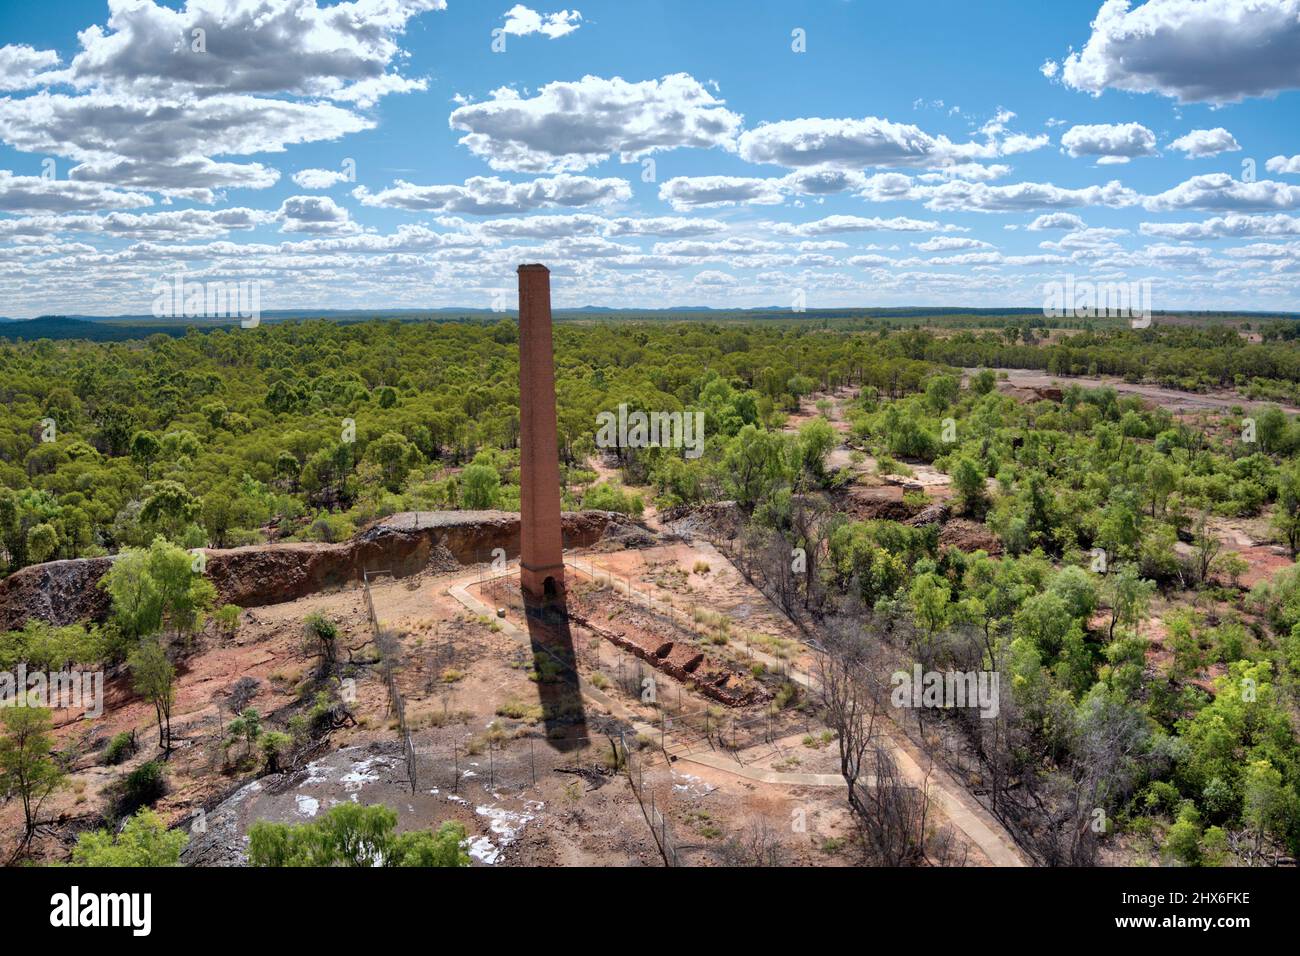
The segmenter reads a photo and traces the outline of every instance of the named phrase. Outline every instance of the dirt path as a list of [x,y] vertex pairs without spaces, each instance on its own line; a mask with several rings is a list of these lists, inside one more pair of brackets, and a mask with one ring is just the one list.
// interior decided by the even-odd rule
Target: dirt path
[[[1188,392],[1154,385],[1129,383],[1120,378],[1112,376],[1090,377],[1053,375],[1039,370],[1021,369],[998,369],[999,374],[1005,373],[1006,379],[1000,383],[1004,387],[1029,389],[1052,387],[1066,387],[1077,384],[1085,388],[1109,387],[1124,395],[1140,396],[1173,412],[1222,411],[1238,406],[1248,409],[1258,409],[1279,403],[1248,400],[1233,392],[1218,390],[1202,393]],[[1300,414],[1300,406],[1278,405],[1288,414]],[[964,369],[968,376],[979,369]]]
[[597,480],[617,485],[622,485],[627,492],[640,493],[646,502],[644,510],[638,520],[657,533],[664,530],[650,489],[625,485],[620,468],[607,462],[603,454],[599,453],[587,459],[586,466],[597,474]]
[[926,463],[913,460],[905,461],[909,475],[877,475],[877,459],[867,454],[855,463],[853,459],[853,451],[846,442],[851,426],[845,413],[847,406],[856,399],[860,392],[859,388],[844,386],[831,393],[815,393],[802,399],[800,410],[787,419],[783,432],[793,434],[807,422],[821,415],[816,403],[826,400],[831,402],[828,420],[841,438],[840,442],[827,456],[826,465],[831,472],[846,468],[853,471],[859,484],[877,489],[890,486],[897,488],[918,487],[935,496],[946,497],[951,485],[951,477]]

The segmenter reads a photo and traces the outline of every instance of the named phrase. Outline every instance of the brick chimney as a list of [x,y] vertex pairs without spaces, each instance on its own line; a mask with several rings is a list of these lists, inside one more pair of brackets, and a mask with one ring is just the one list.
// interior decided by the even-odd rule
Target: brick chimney
[[549,276],[549,269],[537,263],[518,266],[519,296],[519,330],[521,485],[521,587],[535,598],[558,597],[564,590],[564,573],[561,516],[561,498]]

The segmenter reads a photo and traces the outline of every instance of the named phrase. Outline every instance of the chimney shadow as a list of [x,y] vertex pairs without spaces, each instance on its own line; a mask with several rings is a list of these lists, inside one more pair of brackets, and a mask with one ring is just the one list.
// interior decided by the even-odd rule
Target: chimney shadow
[[565,594],[562,588],[557,588],[541,598],[522,588],[527,631],[538,674],[537,686],[546,738],[552,747],[561,751],[577,750],[587,745],[587,722],[576,663],[576,654]]

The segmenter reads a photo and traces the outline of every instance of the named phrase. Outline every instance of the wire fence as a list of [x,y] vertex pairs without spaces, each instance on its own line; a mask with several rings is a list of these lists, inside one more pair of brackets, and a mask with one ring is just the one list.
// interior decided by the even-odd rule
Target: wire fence
[[[585,575],[600,589],[608,588],[615,593],[622,593],[630,601],[667,620],[677,632],[696,640],[704,639],[729,627],[729,619],[712,607],[685,597],[675,597],[670,590],[658,595],[654,585],[642,583],[639,589],[634,583],[631,575],[618,575],[597,565],[590,558],[585,562],[573,556],[565,556],[566,565]],[[733,644],[740,658],[750,662],[762,661],[770,671],[784,677],[791,673],[790,663],[778,654],[756,651],[752,644],[752,638],[741,637],[739,633],[728,633],[728,643]]]
[[[788,708],[768,706],[759,714],[739,715],[726,705],[701,706],[690,698],[693,688],[675,679],[669,681],[658,669],[638,655],[612,641],[608,633],[577,615],[554,609],[571,624],[573,658],[563,664],[584,673],[597,688],[618,690],[630,703],[645,705],[649,712],[645,717],[659,729],[654,744],[670,758],[684,757],[707,750],[724,752],[743,765],[767,758],[781,741],[795,733],[811,736],[823,729],[805,696],[802,706]],[[589,561],[566,555],[565,564],[588,578],[600,589],[608,588],[661,619],[683,638],[699,644],[711,634],[709,623],[717,615],[697,602],[658,594],[650,584],[636,588],[630,575],[617,575]],[[497,606],[513,607],[519,602],[518,573],[509,569],[495,572],[480,565],[478,583],[480,594],[492,597]],[[791,673],[789,662],[755,650],[749,642],[732,635],[733,654],[742,663],[759,664],[769,673],[786,680]]]
[[680,845],[664,814],[662,804],[657,802],[655,789],[645,787],[645,761],[627,745],[626,736],[620,735],[620,744],[623,756],[623,768],[630,786],[645,818],[666,867],[676,867],[680,865]]
[[[415,794],[422,783],[428,789],[448,791],[457,796],[478,784],[491,794],[536,789],[541,778],[554,773],[572,775],[575,784],[592,789],[620,775],[627,780],[666,867],[678,865],[680,845],[664,812],[663,800],[645,780],[649,759],[628,744],[624,734],[600,736],[579,735],[550,740],[529,736],[520,738],[490,731],[463,743],[455,742],[449,747],[415,746],[406,718],[404,703],[396,679],[400,650],[393,634],[380,624],[370,584],[371,578],[390,574],[387,570],[362,572],[366,608],[381,656],[381,668],[389,693],[389,716],[395,716],[401,737],[408,780]],[[508,575],[493,576],[480,572],[480,589],[502,588]]]
[[[659,732],[630,741],[626,730],[615,736],[576,736],[554,740],[533,736],[511,737],[497,730],[448,746],[415,746],[396,679],[401,653],[394,635],[382,627],[375,610],[370,580],[389,571],[370,571],[363,574],[366,603],[389,692],[389,714],[396,717],[413,794],[421,786],[458,795],[480,785],[492,794],[533,789],[549,774],[567,774],[590,789],[620,775],[626,778],[665,866],[680,866],[686,848],[676,837],[667,815],[672,790],[654,786],[655,771],[671,767],[673,761],[706,750],[724,753],[742,765],[769,758],[793,734],[813,735],[821,727],[807,707],[785,709],[769,706],[759,713],[742,716],[721,706],[698,706],[680,682],[661,680],[659,671],[636,655],[604,639],[600,630],[561,610],[572,631],[573,657],[564,668],[587,673],[589,682],[602,689],[614,689],[643,710],[644,720]],[[708,638],[718,614],[697,602],[657,593],[652,585],[637,586],[630,575],[620,576],[589,561],[566,556],[565,563],[600,588],[607,588],[662,619],[680,635],[698,643]],[[498,608],[521,602],[518,571],[504,565],[501,552],[483,553],[477,567],[477,590]],[[753,649],[747,641],[737,640],[732,652],[745,661],[762,661],[767,671],[788,677],[790,664]]]
[[370,582],[371,575],[392,575],[388,570],[370,572],[363,570],[363,587],[368,614],[372,627],[375,642],[381,656],[381,668],[389,694],[389,705],[388,716],[396,719],[403,746],[406,767],[412,793],[418,790],[417,765],[414,744],[406,719],[404,702],[397,684],[396,671],[401,649],[391,633],[382,627],[376,613]]
[[485,736],[449,746],[419,746],[414,751],[420,763],[420,778],[425,788],[467,801],[481,793],[499,799],[508,793],[525,799],[552,775],[570,776],[570,786],[592,791],[624,780],[629,787],[665,866],[680,865],[683,847],[668,816],[672,790],[671,765],[656,748],[628,740],[624,731],[607,735],[582,735],[553,740],[537,737]]

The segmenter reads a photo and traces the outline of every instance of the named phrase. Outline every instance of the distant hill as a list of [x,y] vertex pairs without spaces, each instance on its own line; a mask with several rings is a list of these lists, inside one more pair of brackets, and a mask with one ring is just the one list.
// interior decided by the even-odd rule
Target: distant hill
[[[1002,308],[916,307],[811,309],[797,314],[786,307],[739,309],[715,309],[698,305],[658,309],[620,309],[587,305],[574,309],[556,309],[553,314],[556,322],[649,322],[700,321],[716,323],[812,323],[844,329],[865,328],[881,324],[922,325],[933,319],[945,327],[977,328],[1000,324],[984,320],[1042,319],[1041,308]],[[0,339],[33,341],[39,339],[84,339],[94,341],[121,341],[144,338],[156,334],[181,337],[191,330],[205,331],[238,328],[238,320],[186,320],[161,319],[147,315],[89,316],[83,315],[63,315],[21,319],[0,317]],[[493,323],[503,320],[517,321],[516,312],[471,308],[348,310],[333,309],[264,311],[262,323],[324,320],[346,324],[372,321]],[[1251,322],[1300,319],[1300,313],[1266,312],[1215,312],[1164,312],[1186,324],[1225,322]],[[1097,327],[1126,324],[1126,319],[1097,319]],[[1061,327],[1081,327],[1083,320],[1073,320]]]
[[93,341],[119,341],[142,338],[159,333],[175,336],[183,336],[189,329],[183,325],[155,323],[147,324],[101,321],[92,322],[64,316],[45,316],[29,320],[0,320],[0,339],[33,341],[39,339],[85,339]]

